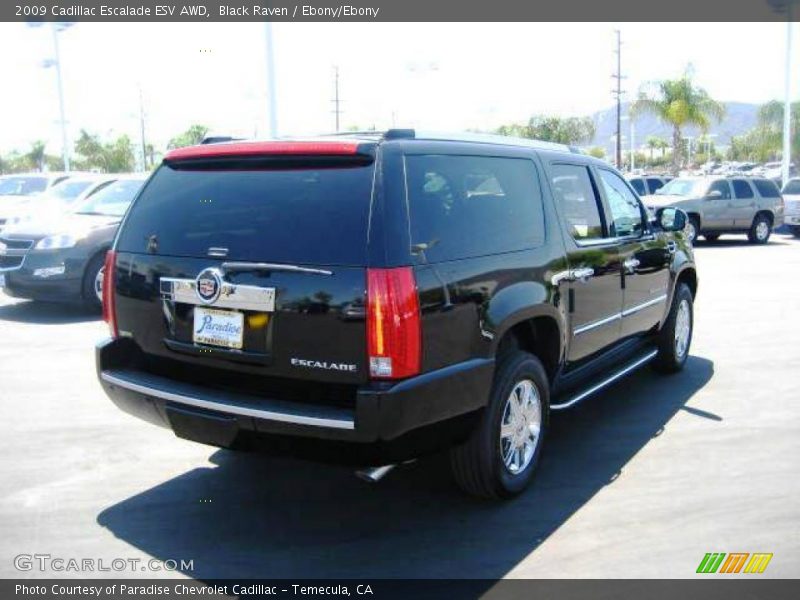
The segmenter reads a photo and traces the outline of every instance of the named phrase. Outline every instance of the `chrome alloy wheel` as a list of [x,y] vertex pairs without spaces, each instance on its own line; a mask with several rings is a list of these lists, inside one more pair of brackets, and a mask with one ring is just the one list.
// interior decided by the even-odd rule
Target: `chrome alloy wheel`
[[691,333],[691,311],[687,300],[683,299],[679,305],[675,325],[675,352],[678,358],[682,360],[688,349]]
[[767,239],[770,231],[768,223],[762,220],[756,225],[756,236],[759,241],[763,241]]
[[698,236],[698,232],[694,224],[691,220],[687,220],[684,232],[686,238],[688,242],[693,244]]
[[98,300],[98,301],[102,303],[103,295],[103,287],[104,275],[105,267],[101,267],[96,276],[94,282],[94,291]]
[[541,400],[536,387],[530,379],[524,379],[515,385],[505,404],[500,427],[500,446],[501,456],[505,466],[511,474],[517,474],[523,471],[529,465],[535,454],[539,441],[542,424],[542,413]]

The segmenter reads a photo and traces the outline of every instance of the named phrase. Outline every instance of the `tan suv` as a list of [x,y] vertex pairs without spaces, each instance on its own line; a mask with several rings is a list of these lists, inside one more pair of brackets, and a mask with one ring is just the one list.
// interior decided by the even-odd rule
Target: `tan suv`
[[746,233],[751,243],[766,244],[774,228],[782,226],[784,217],[784,204],[780,191],[772,181],[764,178],[740,177],[681,177],[671,181],[651,196],[644,197],[643,201],[651,212],[669,205],[679,207],[689,215],[689,221],[686,231],[687,238],[693,242],[699,234],[712,242],[724,233]]

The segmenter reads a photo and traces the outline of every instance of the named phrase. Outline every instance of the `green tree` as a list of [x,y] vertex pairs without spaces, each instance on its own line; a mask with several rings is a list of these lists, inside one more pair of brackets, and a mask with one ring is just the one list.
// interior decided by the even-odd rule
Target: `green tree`
[[605,159],[606,155],[606,151],[603,147],[599,146],[594,146],[586,150],[586,153],[591,156],[600,159]]
[[100,141],[97,135],[90,134],[83,129],[75,145],[75,150],[80,155],[78,162],[83,169],[98,170],[109,173],[115,173],[132,171],[135,165],[134,150],[133,144],[127,135],[120,136],[115,140],[105,143]]
[[45,159],[45,151],[46,145],[44,141],[38,140],[32,143],[29,151],[25,156],[30,165],[33,170],[41,171],[44,169]]
[[498,134],[552,142],[570,145],[578,144],[587,142],[594,138],[595,132],[595,125],[590,117],[569,117],[565,118],[554,116],[535,115],[529,119],[528,124],[514,124],[504,125],[495,130]]
[[203,125],[193,124],[187,130],[171,139],[168,144],[168,149],[172,149],[200,144],[209,132],[209,128]]
[[665,80],[653,83],[650,91],[641,91],[638,98],[631,107],[630,111],[633,118],[646,113],[652,114],[672,127],[672,174],[677,174],[680,168],[681,147],[683,129],[688,126],[696,126],[706,133],[712,120],[721,121],[725,112],[724,106],[711,98],[707,92],[693,83],[691,75],[688,71],[683,77],[675,80]]

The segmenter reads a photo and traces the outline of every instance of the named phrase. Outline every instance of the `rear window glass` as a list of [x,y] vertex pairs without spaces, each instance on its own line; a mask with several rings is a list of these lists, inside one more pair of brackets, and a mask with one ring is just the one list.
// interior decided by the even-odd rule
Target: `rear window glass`
[[522,250],[542,243],[544,230],[540,185],[535,166],[529,159],[433,155],[408,155],[406,159],[407,185],[412,252],[426,262],[442,261]]
[[40,177],[9,177],[0,179],[0,195],[30,195],[45,190],[47,186],[47,179]]
[[149,241],[154,235],[158,254],[178,256],[207,256],[210,248],[227,248],[231,260],[341,265],[364,265],[366,257],[368,219],[373,179],[374,166],[355,166],[284,168],[249,170],[206,169],[196,170],[164,165],[157,171],[131,208],[119,237],[118,250],[129,252],[145,252]]
[[648,178],[647,181],[651,193],[655,193],[659,189],[664,186],[664,182],[662,180],[654,178]]
[[754,179],[753,183],[761,196],[767,198],[776,198],[780,196],[780,193],[775,183],[769,180],[763,179]]

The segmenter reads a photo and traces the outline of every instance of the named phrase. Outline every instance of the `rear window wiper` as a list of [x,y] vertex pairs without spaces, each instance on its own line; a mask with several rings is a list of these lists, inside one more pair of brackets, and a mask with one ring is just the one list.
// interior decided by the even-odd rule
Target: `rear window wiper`
[[226,272],[272,271],[276,271],[302,273],[325,275],[330,276],[334,272],[327,270],[304,267],[298,265],[255,262],[226,262],[221,265],[222,270]]

